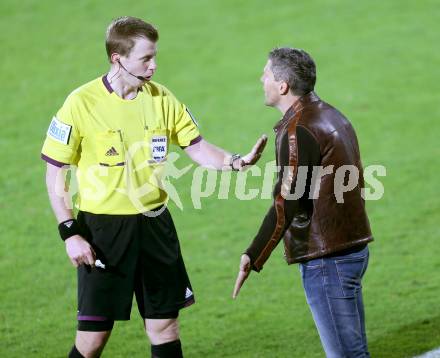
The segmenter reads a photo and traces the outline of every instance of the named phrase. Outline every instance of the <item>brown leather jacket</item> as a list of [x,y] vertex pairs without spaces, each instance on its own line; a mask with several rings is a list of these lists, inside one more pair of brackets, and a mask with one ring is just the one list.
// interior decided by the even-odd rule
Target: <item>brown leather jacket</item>
[[[252,268],[256,271],[260,271],[279,241],[284,238],[285,257],[289,264],[306,261],[315,258],[351,250],[364,245],[373,240],[361,190],[364,186],[363,172],[357,138],[352,125],[338,110],[321,100],[314,92],[310,92],[296,101],[274,128],[276,135],[276,158],[280,171],[273,191],[274,201],[250,247],[245,251],[251,259]],[[319,181],[320,168],[326,168],[322,173]],[[351,179],[347,170],[351,171]]]

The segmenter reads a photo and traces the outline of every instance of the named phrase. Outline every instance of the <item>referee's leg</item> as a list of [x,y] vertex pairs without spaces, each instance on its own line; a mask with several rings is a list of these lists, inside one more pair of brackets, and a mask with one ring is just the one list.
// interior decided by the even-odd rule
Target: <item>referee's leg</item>
[[69,356],[71,358],[81,357],[90,358],[100,357],[101,354],[106,344],[111,333],[111,329],[110,331],[93,332],[85,331],[77,331],[75,342],[75,346],[73,347],[71,352]]
[[107,320],[105,321],[78,321],[78,329],[76,335],[75,344],[69,354],[68,358],[82,358],[80,357],[91,358],[100,357],[101,354],[110,336],[115,321]]
[[153,319],[146,318],[145,321],[145,327],[146,333],[151,343],[152,354],[152,358],[179,358],[183,357],[179,335],[179,327],[177,318]]

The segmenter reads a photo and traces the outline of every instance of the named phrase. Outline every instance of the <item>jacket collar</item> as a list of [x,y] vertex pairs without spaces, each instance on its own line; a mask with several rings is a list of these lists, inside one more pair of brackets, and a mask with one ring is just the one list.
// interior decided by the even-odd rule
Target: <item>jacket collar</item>
[[299,112],[305,107],[309,105],[309,104],[317,101],[320,100],[319,96],[314,92],[312,91],[298,98],[286,112],[282,118],[276,124],[273,128],[275,132],[284,124],[290,120],[295,114]]

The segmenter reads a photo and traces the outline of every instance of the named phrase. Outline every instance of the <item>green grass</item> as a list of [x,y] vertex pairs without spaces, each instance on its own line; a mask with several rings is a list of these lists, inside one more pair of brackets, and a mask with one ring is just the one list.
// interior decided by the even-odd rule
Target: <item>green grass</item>
[[[438,64],[440,60],[438,45],[440,10],[437,1],[354,1],[342,0],[305,2],[248,0],[115,2],[79,0],[75,2],[3,0],[0,5],[0,33],[3,52],[1,64],[1,123],[0,150],[4,162],[0,177],[0,357],[64,357],[72,343],[75,327],[76,297],[76,275],[65,254],[45,192],[44,167],[39,154],[49,121],[68,93],[81,84],[107,71],[107,64],[103,43],[105,27],[113,17],[128,14],[145,18],[157,25],[160,31],[157,81],[164,84],[189,106],[200,123],[205,138],[232,151],[245,152],[261,133],[269,133],[270,142],[261,162],[273,160],[273,136],[270,129],[280,116],[278,112],[264,107],[260,76],[269,50],[278,44],[305,48],[315,58],[318,68],[317,92],[322,98],[336,106],[350,118],[358,133],[364,164],[381,164],[387,167],[384,199],[367,204],[376,241],[371,247],[370,266],[364,281],[364,294],[370,350],[373,357],[409,357],[440,345],[440,263],[438,246],[440,209],[438,184],[439,148]],[[189,191],[190,172],[175,183],[183,199],[184,211],[171,207],[198,303],[181,312],[181,333],[186,356],[194,357],[323,357],[320,343],[304,298],[297,266],[286,266],[282,258],[281,247],[277,248],[262,272],[251,276],[236,302],[230,298],[240,255],[254,235],[271,201],[258,199],[250,201],[218,200],[215,196],[202,200],[202,210],[192,209]],[[148,345],[135,307],[132,321],[116,325],[104,357],[142,357],[148,355]],[[254,178],[249,184],[258,188],[261,178]],[[179,163],[183,166],[190,162],[183,158]]]

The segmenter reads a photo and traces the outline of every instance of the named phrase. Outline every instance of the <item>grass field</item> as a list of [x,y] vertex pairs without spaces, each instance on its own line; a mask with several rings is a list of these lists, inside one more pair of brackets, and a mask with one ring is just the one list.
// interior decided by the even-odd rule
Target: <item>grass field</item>
[[[438,43],[440,8],[438,1],[358,1],[338,0],[301,2],[274,0],[109,1],[3,0],[0,4],[0,33],[3,52],[1,64],[1,119],[0,152],[5,165],[0,172],[0,357],[63,357],[71,347],[76,323],[76,275],[65,254],[47,198],[44,181],[45,166],[39,155],[49,120],[74,88],[106,72],[108,66],[104,49],[104,30],[112,18],[127,14],[144,18],[157,25],[160,32],[157,81],[164,84],[189,106],[200,123],[202,134],[210,141],[235,152],[245,152],[262,132],[269,135],[269,145],[262,159],[263,164],[273,159],[273,137],[271,129],[279,117],[278,111],[263,106],[263,93],[259,79],[269,50],[274,46],[287,45],[304,48],[315,58],[318,68],[317,92],[325,100],[336,106],[350,118],[358,133],[364,165],[379,164],[387,167],[384,198],[367,204],[376,241],[372,244],[370,265],[364,281],[364,297],[370,350],[373,357],[409,357],[440,346],[440,267],[439,230],[440,208],[438,180],[440,161],[439,51]],[[232,194],[229,200],[218,200],[215,195],[202,200],[202,211],[192,207],[189,189],[191,178],[191,172],[175,182],[183,199],[184,211],[171,207],[198,304],[181,312],[181,333],[186,357],[323,357],[323,352],[303,294],[297,265],[288,266],[283,262],[281,247],[277,248],[261,273],[252,275],[236,301],[230,299],[240,255],[253,237],[269,205],[269,200],[238,201]],[[148,357],[148,344],[142,332],[142,324],[134,307],[131,321],[116,325],[104,357]],[[261,177],[248,182],[251,188],[261,186]],[[183,158],[181,166],[190,162]]]

